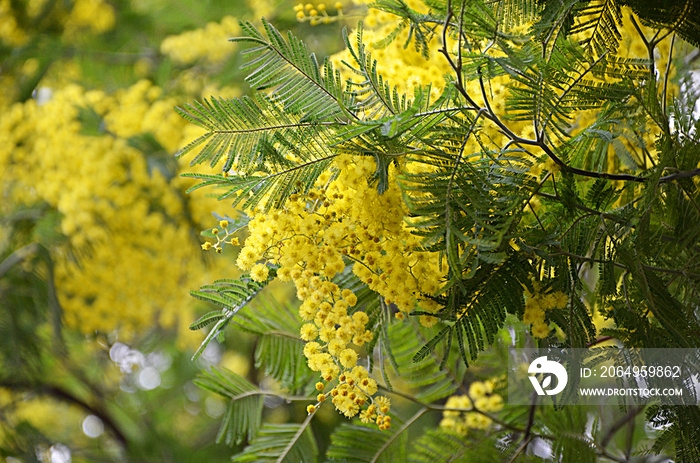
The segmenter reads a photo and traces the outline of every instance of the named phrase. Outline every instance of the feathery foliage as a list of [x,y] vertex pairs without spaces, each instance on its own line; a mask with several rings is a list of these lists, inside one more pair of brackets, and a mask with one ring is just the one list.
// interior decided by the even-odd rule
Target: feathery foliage
[[375,428],[359,424],[343,424],[333,433],[327,455],[329,461],[351,461],[357,463],[398,463],[406,461],[406,447],[408,436],[404,427],[397,427],[387,432],[380,431]]
[[195,381],[196,385],[204,389],[219,395],[229,401],[223,420],[216,439],[218,443],[223,440],[228,446],[241,443],[244,439],[251,440],[261,426],[261,418],[263,403],[263,395],[248,381],[236,374],[227,370],[213,368],[208,372],[203,372]]
[[239,462],[285,462],[292,463],[297,462],[314,461],[318,452],[315,441],[312,436],[307,422],[301,425],[289,424],[265,424],[250,445],[245,448],[244,452],[234,457],[232,461]]
[[[242,22],[245,63],[249,83],[263,95],[239,100],[213,100],[189,106],[180,113],[209,131],[181,153],[201,148],[193,163],[226,161],[221,175],[196,174],[201,186],[223,187],[220,198],[261,214],[295,209],[290,200],[310,191],[319,177],[337,179],[371,156],[374,166],[364,179],[382,196],[398,187],[403,199],[404,226],[421,242],[416,251],[434,257],[443,272],[436,290],[414,296],[414,309],[405,311],[375,284],[392,276],[386,269],[374,272],[370,261],[390,256],[389,246],[404,250],[385,229],[372,230],[351,214],[341,220],[357,220],[357,230],[346,237],[365,236],[385,246],[369,259],[351,245],[344,249],[335,283],[357,294],[353,310],[365,313],[373,338],[359,343],[382,389],[420,407],[410,419],[394,421],[390,430],[352,423],[335,429],[326,456],[332,461],[537,461],[547,453],[557,461],[620,460],[616,454],[631,455],[614,437],[620,428],[643,423],[634,410],[609,429],[586,407],[541,408],[534,400],[528,411],[501,410],[496,397],[490,405],[501,414],[490,416],[471,403],[455,410],[442,405],[445,399],[479,387],[479,355],[497,345],[535,343],[540,347],[584,348],[612,338],[625,347],[699,347],[700,275],[700,154],[693,98],[674,97],[679,81],[674,75],[688,75],[691,65],[673,56],[680,48],[662,41],[669,33],[697,42],[693,2],[675,2],[657,7],[615,0],[575,1],[428,1],[424,12],[401,0],[381,0],[375,7],[398,18],[374,48],[395,46],[399,36],[425,57],[437,50],[449,66],[445,89],[438,98],[427,81],[404,93],[381,74],[382,62],[370,53],[361,22],[354,32],[342,32],[350,61],[340,71],[327,58],[322,64],[290,33],[286,38],[263,19],[263,31]],[[257,366],[288,388],[309,392],[310,377],[303,373],[303,346],[296,338],[302,322],[288,310],[265,305],[237,318],[238,326],[262,337],[256,353]],[[696,412],[658,408],[647,414],[647,420],[665,428],[651,451],[697,462]],[[302,442],[309,419],[300,427],[266,427],[238,459],[268,458],[283,461]],[[445,430],[428,430],[409,447],[409,430],[424,414],[443,412],[445,423],[469,412],[464,439]],[[341,366],[326,339],[346,322],[316,320],[304,301],[305,339],[323,331],[318,349]],[[313,263],[294,258],[301,277],[290,275],[301,299],[326,276]],[[332,202],[310,199],[306,210],[327,227],[338,217],[322,213]],[[283,266],[283,243],[267,249],[260,259]],[[322,395],[308,409],[310,418],[328,397],[333,404],[346,375],[333,384],[336,395]],[[238,307],[216,291],[205,294],[211,302]],[[630,39],[642,44],[643,56],[626,55]],[[225,315],[212,313],[200,322],[223,322]],[[371,276],[363,279],[357,268],[365,263]],[[363,409],[362,421],[382,420]],[[342,363],[356,364],[357,353],[350,353]],[[658,28],[648,36],[638,22]],[[322,232],[309,242],[314,246],[326,238]],[[316,455],[316,447],[306,441],[308,455]],[[596,314],[610,321],[604,328]]]
[[279,382],[280,386],[291,391],[306,390],[312,387],[315,376],[307,367],[303,354],[303,343],[298,336],[300,326],[302,322],[296,313],[288,307],[282,307],[275,305],[270,301],[263,299],[240,313],[233,323],[243,330],[256,335],[260,337],[255,352],[255,366],[263,371],[265,375],[273,378]]
[[221,310],[209,312],[190,325],[191,330],[201,329],[213,323],[214,324],[194,355],[193,360],[200,356],[210,342],[218,336],[223,336],[223,331],[240,309],[253,299],[265,285],[252,281],[248,276],[243,276],[240,280],[226,279],[218,280],[211,284],[202,286],[199,291],[190,291],[192,297],[220,306]]

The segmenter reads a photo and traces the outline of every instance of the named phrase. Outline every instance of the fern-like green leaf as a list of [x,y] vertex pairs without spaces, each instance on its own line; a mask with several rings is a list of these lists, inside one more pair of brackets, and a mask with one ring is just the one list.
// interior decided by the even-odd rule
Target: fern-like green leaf
[[543,408],[547,426],[554,430],[555,439],[551,446],[556,461],[574,461],[584,463],[595,463],[597,460],[594,442],[598,431],[595,427],[591,430],[592,434],[592,439],[586,436],[586,432],[589,416],[585,408],[576,406],[571,406],[560,409],[549,407]]
[[377,62],[367,51],[366,46],[363,42],[363,28],[361,21],[357,29],[357,39],[355,45],[351,41],[345,29],[343,33],[343,39],[355,62],[354,65],[345,62],[363,81],[349,83],[348,91],[357,99],[355,110],[368,113],[365,118],[372,119],[379,119],[388,115],[395,115],[407,109],[411,105],[405,96],[399,96],[396,87],[391,87],[377,71]]
[[594,55],[599,56],[607,52],[615,53],[619,42],[622,37],[618,29],[622,22],[621,4],[616,0],[597,0],[584,4],[577,12],[577,24],[570,29],[570,34],[582,34],[587,37],[581,41],[581,44],[591,50]]
[[320,68],[314,54],[309,54],[305,44],[289,32],[286,38],[263,18],[264,35],[250,22],[241,22],[242,29],[246,35],[242,37],[231,39],[232,41],[251,44],[253,46],[242,53],[246,60],[241,68],[250,72],[246,79],[254,89],[271,91],[271,99],[284,107],[286,112],[297,114],[304,120],[329,121],[348,118],[357,119],[349,110],[353,103],[353,95],[343,91],[339,72],[334,70],[328,58]]
[[317,377],[315,373],[308,368],[303,352],[304,343],[299,337],[299,332],[302,322],[300,318],[292,307],[269,301],[263,300],[241,312],[234,322],[241,329],[260,336],[255,352],[255,366],[263,371],[267,375],[280,382],[281,386],[292,391],[299,391],[310,392]]
[[[495,437],[476,438],[466,439],[465,437],[437,427],[428,431],[415,441],[410,451],[408,462],[413,463],[489,463],[503,461],[507,461],[507,457],[497,443]],[[516,461],[528,461],[523,458]]]
[[[449,354],[449,347],[436,350],[436,345],[442,339],[435,336],[433,345],[420,347],[427,338],[422,329],[415,322],[393,323],[389,328],[389,338],[393,346],[392,350],[398,365],[398,374],[401,379],[412,391],[417,399],[427,403],[432,403],[453,394],[461,384],[465,370],[458,366],[452,369],[446,367],[443,361]],[[442,330],[446,333],[449,331],[449,327]]]
[[397,420],[393,422],[390,430],[381,431],[374,425],[351,424],[347,423],[340,425],[331,436],[331,444],[327,452],[328,461],[334,461],[350,463],[405,463],[407,458],[406,449],[408,440],[407,427],[401,425]]
[[275,463],[286,463],[315,462],[318,451],[317,445],[307,421],[301,425],[295,424],[264,424],[250,445],[246,447],[242,453],[233,457],[232,461],[241,462],[260,463],[264,462]]
[[264,96],[231,100],[213,98],[189,105],[179,111],[182,116],[208,131],[181,150],[179,156],[201,149],[190,163],[195,164],[209,161],[212,167],[225,157],[222,175],[191,173],[183,175],[200,181],[187,192],[204,187],[218,187],[224,191],[219,196],[220,200],[232,198],[234,207],[239,205],[243,209],[251,209],[258,205],[265,209],[280,207],[289,196],[296,191],[305,192],[310,188],[321,173],[327,169],[336,154],[330,150],[335,123],[321,123],[302,121],[299,114],[292,113]]
[[238,444],[245,439],[249,440],[253,438],[260,426],[263,403],[263,396],[258,389],[242,377],[225,369],[212,368],[211,371],[201,373],[194,383],[201,388],[219,395],[229,401],[227,409],[224,415],[220,429],[217,436],[217,442],[224,441],[228,446]]
[[196,360],[212,340],[222,334],[225,328],[238,311],[257,295],[266,283],[257,283],[244,275],[241,280],[227,279],[217,280],[212,284],[203,286],[197,291],[190,291],[192,297],[223,307],[218,313],[210,312],[199,319],[189,327],[193,330],[198,330],[210,324],[215,323],[191,359]]

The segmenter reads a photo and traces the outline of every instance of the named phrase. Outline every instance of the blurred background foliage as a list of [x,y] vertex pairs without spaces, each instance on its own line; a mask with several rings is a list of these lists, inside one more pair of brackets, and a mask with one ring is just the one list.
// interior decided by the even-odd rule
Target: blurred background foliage
[[[126,461],[199,461],[230,456],[231,450],[214,442],[225,403],[193,385],[197,372],[217,364],[274,390],[253,364],[254,339],[240,333],[221,344],[213,343],[195,363],[190,359],[202,336],[186,328],[205,307],[187,294],[189,290],[213,279],[238,275],[231,258],[214,258],[201,252],[199,232],[216,222],[209,213],[226,214],[228,207],[203,193],[184,194],[191,182],[178,176],[181,171],[193,169],[172,155],[200,132],[176,114],[173,107],[195,98],[244,94],[235,45],[226,40],[239,32],[238,20],[258,21],[262,15],[311,38],[309,43],[323,55],[337,51],[342,44],[337,26],[314,26],[297,19],[291,5],[279,1],[47,0],[0,0],[0,333],[0,456],[11,462]],[[303,407],[287,410],[282,401],[265,400],[266,421],[285,421],[290,413],[305,414]],[[288,298],[286,290],[270,288],[278,299]]]
[[[340,25],[346,18],[351,29],[364,16],[367,44],[389,35],[396,26],[388,13],[358,5],[297,5],[277,0],[220,1],[111,0],[0,0],[0,351],[0,455],[9,462],[130,461],[202,461],[227,459],[250,443],[261,446],[294,433],[305,419],[311,383],[306,369],[279,371],[290,363],[260,365],[255,352],[276,353],[269,332],[292,333],[296,319],[284,326],[284,306],[262,302],[258,310],[282,321],[273,327],[242,313],[235,324],[258,338],[231,329],[223,343],[213,342],[194,363],[190,359],[204,336],[187,328],[198,315],[212,309],[187,295],[190,290],[219,279],[238,277],[232,247],[223,247],[223,256],[200,252],[201,233],[232,213],[228,203],[220,203],[205,190],[184,193],[194,182],[178,174],[210,168],[186,165],[189,158],[175,159],[174,152],[204,132],[177,115],[173,108],[194,99],[237,96],[247,93],[236,45],[225,40],[240,33],[238,19],[259,24],[263,15],[281,31],[292,30],[320,57],[342,50]],[[469,450],[469,457],[494,462],[503,456],[487,445],[490,431],[481,429],[476,414],[443,413],[438,405],[431,415],[414,414],[422,429],[400,434],[377,433],[366,445],[368,453],[391,446],[396,461],[425,461]],[[435,98],[443,91],[448,65],[438,60],[436,47],[423,50],[403,47],[408,31],[404,30],[394,45],[374,50],[379,72],[408,94],[423,82],[431,82]],[[340,445],[364,429],[323,406],[311,422],[314,452],[351,460],[357,449]],[[219,427],[234,406],[215,393],[227,377],[240,390],[259,388],[251,406],[262,406],[264,426],[256,437]],[[498,385],[482,380],[497,376],[505,355],[497,349],[483,353],[467,372],[456,367],[459,380],[445,406],[467,408],[467,391],[479,385],[482,396]],[[599,412],[618,448],[651,445],[641,414],[628,416],[610,407]],[[395,355],[410,371],[390,380],[403,391],[431,376],[436,365],[410,363],[423,341],[406,334],[407,324],[394,324],[386,338],[416,341]],[[575,407],[576,419],[546,409],[543,421],[572,435],[588,432],[588,414],[597,410]],[[397,397],[397,422],[408,422],[418,406],[407,397]],[[299,379],[297,390],[281,390],[272,377],[287,375]],[[529,407],[506,407],[501,418],[526,420]],[[626,36],[620,47],[634,57],[647,51]],[[293,298],[288,288],[272,285],[267,289],[278,302]],[[617,421],[634,423],[628,436],[615,434]],[[574,441],[593,462],[594,450],[571,437]],[[331,57],[335,65],[350,58],[346,50]],[[467,427],[474,438],[474,447],[463,446]],[[220,368],[195,379],[200,372],[215,366]],[[418,452],[405,456],[409,441]],[[661,43],[663,60],[671,45]],[[214,444],[219,437],[234,448]],[[521,461],[537,461],[535,452]],[[450,432],[432,429],[439,423]],[[519,333],[527,328],[513,321]],[[227,376],[223,367],[239,376]]]

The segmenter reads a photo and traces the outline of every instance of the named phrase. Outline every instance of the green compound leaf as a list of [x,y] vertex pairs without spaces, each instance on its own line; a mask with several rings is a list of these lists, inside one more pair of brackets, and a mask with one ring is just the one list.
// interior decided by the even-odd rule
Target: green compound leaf
[[233,462],[258,463],[268,462],[283,463],[312,462],[316,461],[318,449],[309,425],[311,415],[303,424],[265,424],[249,446],[245,448],[243,452],[232,459]]
[[[191,359],[197,359],[213,339],[223,334],[224,329],[241,308],[251,301],[266,285],[271,280],[261,283],[253,282],[248,275],[243,275],[240,280],[230,279],[217,280],[212,284],[203,286],[197,291],[190,291],[191,297],[221,306],[222,310],[210,312],[201,317],[189,327],[193,330],[200,329],[210,324],[215,323]],[[274,277],[274,272],[271,272],[270,278]]]
[[257,388],[242,377],[228,370],[213,368],[208,372],[204,372],[193,382],[199,387],[229,400],[229,404],[216,439],[217,443],[222,441],[231,446],[241,443],[244,439],[251,440],[260,426],[264,395]]
[[347,423],[340,426],[331,436],[331,445],[326,453],[329,461],[361,463],[406,463],[406,449],[408,441],[407,426],[402,426],[396,421],[389,430],[381,431],[374,425],[351,424]]

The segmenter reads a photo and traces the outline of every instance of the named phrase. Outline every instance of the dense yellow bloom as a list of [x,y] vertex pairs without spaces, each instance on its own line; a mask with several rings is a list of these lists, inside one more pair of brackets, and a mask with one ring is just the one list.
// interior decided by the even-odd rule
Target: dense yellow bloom
[[302,326],[301,331],[301,339],[305,341],[310,341],[315,340],[318,336],[318,330],[314,324],[309,323]]
[[236,36],[240,31],[237,19],[231,16],[226,16],[219,22],[210,22],[203,28],[190,31],[177,35],[167,37],[161,44],[161,53],[170,56],[173,61],[181,65],[191,64],[199,60],[205,60],[211,63],[220,63],[231,55],[236,48],[226,41],[230,38]]
[[0,0],[0,43],[4,44],[11,47],[24,45],[28,38],[24,30],[20,28],[15,17],[10,0]]
[[268,279],[269,270],[265,264],[256,264],[251,270],[251,278],[257,282],[262,282]]
[[549,325],[545,322],[546,310],[563,309],[568,305],[569,301],[567,296],[560,291],[545,293],[542,290],[540,282],[535,280],[532,284],[535,292],[533,293],[526,289],[525,292],[525,309],[523,317],[523,322],[532,325],[532,335],[537,338],[544,338],[548,336],[551,330]]
[[440,423],[441,427],[451,430],[461,435],[466,435],[469,429],[486,429],[493,421],[482,413],[497,412],[503,408],[503,400],[501,396],[493,392],[494,388],[494,380],[483,381],[476,381],[470,384],[468,395],[450,396],[445,404],[445,408],[452,409],[443,411],[443,418]]
[[114,8],[108,3],[102,0],[76,0],[70,13],[65,23],[65,31],[69,36],[80,30],[87,28],[93,33],[98,34],[111,30],[114,26],[116,21]]
[[[46,203],[60,213],[60,230],[67,238],[67,242],[54,250],[56,286],[67,326],[77,328],[85,333],[120,331],[121,339],[157,324],[168,327],[181,327],[180,332],[194,344],[199,337],[185,328],[193,319],[192,304],[181,281],[206,281],[206,270],[193,245],[188,217],[203,217],[200,208],[209,211],[217,207],[215,200],[198,195],[184,202],[185,182],[176,177],[169,178],[148,164],[146,156],[127,142],[129,137],[151,133],[157,142],[171,152],[191,137],[182,118],[169,116],[176,101],[160,97],[160,90],[145,80],[112,95],[99,91],[87,91],[75,85],[48,91],[52,96],[45,102],[30,100],[3,108],[0,123],[0,169],[3,173],[1,212],[8,213],[18,204]],[[103,121],[104,135],[85,135],[78,119],[81,108],[91,108]]]
[[[238,255],[237,264],[242,271],[250,271],[256,281],[265,280],[268,266],[277,267],[277,279],[293,282],[300,302],[299,315],[306,323],[301,328],[300,337],[307,342],[304,351],[309,367],[334,386],[329,394],[337,410],[349,417],[360,415],[361,421],[374,421],[382,429],[388,428],[388,398],[375,398],[376,384],[358,362],[358,348],[372,339],[372,333],[365,328],[370,319],[360,310],[352,310],[359,302],[351,290],[339,288],[331,279],[347,269],[388,304],[400,309],[396,317],[399,321],[416,309],[435,313],[441,307],[428,296],[439,292],[447,274],[447,263],[440,261],[437,254],[422,249],[420,239],[413,234],[393,164],[389,171],[387,189],[381,194],[367,180],[375,174],[377,167],[374,157],[340,153],[336,157],[331,171],[323,173],[311,190],[292,195],[279,209],[268,212],[250,211],[249,235]],[[390,33],[402,20],[390,14],[371,9],[366,14],[364,42],[378,61],[378,71],[402,94],[411,95],[414,89],[430,87],[429,97],[434,101],[446,86],[444,75],[452,72],[447,60],[438,50],[442,47],[455,55],[458,51],[454,42],[442,44],[438,33],[429,44],[428,59],[411,47],[403,48],[409,33],[405,28],[393,42],[384,48],[372,45]],[[559,292],[527,294],[523,320],[532,326],[532,334],[540,339],[551,332],[546,320],[546,310],[564,308],[568,302],[567,296]],[[506,75],[485,81],[483,94],[478,81],[465,82],[465,89],[479,105],[489,105],[498,116],[505,115],[505,101],[511,81]],[[481,119],[479,127],[484,139],[469,138],[461,149],[469,153],[490,149],[499,150],[510,141],[492,121]],[[494,395],[491,382],[476,382],[471,385],[469,397],[454,400],[469,400],[468,406],[484,411],[498,411],[502,405],[501,396]],[[534,149],[534,165],[524,164],[530,175],[539,178],[558,169],[552,159]],[[475,412],[465,414],[459,423],[454,416],[447,416],[456,426],[482,428],[491,424],[487,416]],[[298,19],[314,21],[325,15],[325,7],[299,4],[294,9]],[[516,134],[529,139],[538,137],[530,121],[509,122],[509,128]],[[193,57],[178,56],[175,38],[163,43],[162,51],[183,62],[199,59],[207,54],[203,52]],[[409,172],[419,172],[431,167],[402,159],[401,168]],[[341,61],[353,61],[347,50],[333,56],[330,60],[342,69]],[[426,326],[433,326],[439,318],[423,314],[419,320]],[[408,5],[421,13],[429,10],[417,0],[411,0]],[[580,130],[594,120],[580,117]],[[522,33],[529,25],[512,29],[513,34]],[[537,197],[529,203],[531,211],[537,209]],[[499,53],[494,47],[490,53],[495,56]],[[350,41],[355,43],[357,30]]]

